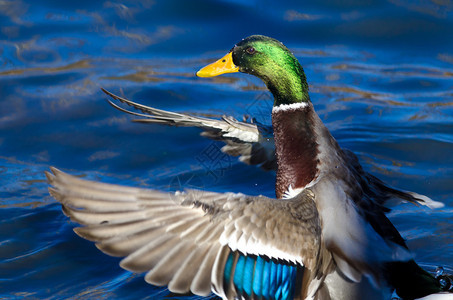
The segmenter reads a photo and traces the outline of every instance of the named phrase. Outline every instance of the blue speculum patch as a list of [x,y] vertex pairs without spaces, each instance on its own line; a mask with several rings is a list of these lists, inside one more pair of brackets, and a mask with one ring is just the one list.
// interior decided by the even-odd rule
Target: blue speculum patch
[[[1,10],[0,101],[0,299],[19,298],[26,295],[39,299],[95,298],[101,295],[109,300],[168,299],[169,289],[147,284],[142,276],[122,270],[118,265],[120,259],[107,256],[73,233],[73,227],[48,192],[43,173],[52,166],[87,179],[136,187],[148,187],[173,191],[179,187],[218,192],[241,192],[248,195],[275,196],[275,173],[244,165],[235,157],[225,158],[220,149],[225,144],[200,137],[200,130],[129,122],[133,117],[126,116],[109,106],[101,87],[139,103],[170,111],[208,116],[219,119],[226,114],[241,120],[245,114],[264,125],[270,125],[273,99],[260,79],[244,74],[225,75],[214,80],[196,78],[195,71],[219,58],[243,37],[257,33],[277,38],[293,51],[304,67],[310,87],[310,97],[320,117],[341,146],[357,154],[364,169],[395,187],[424,194],[445,204],[449,209],[453,206],[453,110],[452,99],[453,39],[444,38],[453,35],[453,9],[443,1],[366,1],[349,1],[347,5],[338,5],[339,1],[265,1],[216,0],[208,1],[56,1],[17,1],[1,1],[9,7]],[[423,213],[424,209],[404,204],[392,209],[391,220],[408,241],[418,262],[434,273],[439,263],[449,275],[453,270],[453,245],[451,237],[452,210],[442,209]],[[251,289],[262,290],[263,298],[276,293],[276,264],[261,264],[263,280],[256,280]],[[211,157],[220,159],[205,160],[205,153],[213,149]],[[200,297],[178,295],[177,299],[200,299]]]
[[224,271],[224,287],[228,287],[231,281],[238,293],[246,298],[254,297],[264,299],[288,300],[294,298],[297,276],[298,267],[292,264],[255,255],[247,255],[237,252],[231,252],[226,263]]

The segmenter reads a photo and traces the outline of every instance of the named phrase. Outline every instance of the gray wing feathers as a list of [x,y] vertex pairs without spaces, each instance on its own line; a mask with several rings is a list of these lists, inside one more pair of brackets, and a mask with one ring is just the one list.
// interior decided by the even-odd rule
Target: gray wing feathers
[[113,99],[142,112],[142,113],[127,110],[121,107],[109,100],[109,104],[120,111],[139,117],[135,122],[146,123],[153,123],[173,126],[188,127],[197,127],[203,129],[202,135],[208,138],[225,142],[226,144],[221,150],[225,153],[232,156],[239,156],[239,160],[244,163],[252,165],[259,165],[265,170],[276,170],[275,146],[274,145],[272,134],[268,132],[269,128],[265,130],[253,123],[239,121],[230,116],[224,116],[220,119],[214,119],[202,117],[162,110],[139,104],[124,98],[120,97],[102,89],[105,93]]
[[231,138],[235,138],[245,142],[258,142],[259,136],[258,128],[255,124],[240,122],[232,117],[223,116],[221,120],[217,120],[203,117],[194,116],[162,110],[139,104],[124,98],[115,95],[103,89],[102,89],[105,93],[114,99],[119,101],[143,112],[142,114],[126,110],[117,105],[109,100],[109,102],[114,108],[127,113],[144,118],[142,119],[135,120],[136,122],[151,123],[156,123],[176,126],[189,127],[199,127],[206,130],[220,130],[223,136]]
[[[113,94],[103,89],[102,90],[113,99],[117,100],[143,112],[142,114],[126,110],[110,101],[109,102],[112,106],[121,111],[143,118],[134,121],[148,123],[156,123],[177,126],[199,127],[205,130],[201,135],[216,140],[221,140],[227,144],[221,149],[224,153],[233,156],[239,156],[239,160],[244,163],[252,165],[258,165],[265,170],[276,170],[277,166],[275,154],[275,147],[271,129],[257,126],[257,124],[245,122],[241,122],[229,116],[223,116],[221,120],[217,120],[208,118],[193,116],[158,109],[139,104]],[[426,196],[411,192],[398,190],[390,187],[374,176],[364,171],[357,158],[351,151],[344,149],[343,151],[345,160],[349,165],[351,170],[358,178],[370,198],[376,203],[387,206],[391,206],[397,203],[404,201],[427,206],[431,208],[439,208],[444,206],[444,204],[433,200]]]
[[[131,271],[144,272],[149,271],[145,278],[148,282],[158,285],[170,284],[170,289],[175,292],[185,293],[190,290],[200,295],[208,295],[211,290],[211,280],[200,281],[200,278],[206,279],[211,277],[213,265],[221,246],[218,242],[221,230],[215,230],[217,238],[209,237],[214,232],[204,233],[205,228],[216,228],[205,215],[202,208],[194,208],[189,203],[183,204],[180,198],[171,196],[167,193],[125,187],[82,180],[52,168],[53,175],[46,173],[49,183],[54,187],[49,190],[55,198],[62,203],[64,212],[73,220],[87,226],[74,229],[76,233],[85,238],[94,241],[99,249],[110,255],[117,256],[126,256],[121,262],[122,267]],[[195,238],[200,243],[194,244]]]
[[299,199],[277,200],[262,196],[252,197],[241,194],[208,192],[188,190],[184,192],[168,193],[150,190],[86,181],[52,168],[53,174],[46,173],[49,182],[53,187],[49,188],[50,192],[63,206],[64,212],[73,220],[85,226],[76,228],[75,232],[85,238],[95,242],[97,247],[109,255],[126,257],[120,262],[122,267],[131,271],[148,272],[145,277],[146,281],[156,285],[168,285],[171,291],[181,293],[192,292],[199,295],[207,295],[213,290],[222,295],[224,265],[230,251],[239,250],[245,254],[251,249],[251,254],[264,255],[274,258],[296,261],[309,268],[314,268],[319,251],[320,239],[319,218],[310,192],[303,194]]

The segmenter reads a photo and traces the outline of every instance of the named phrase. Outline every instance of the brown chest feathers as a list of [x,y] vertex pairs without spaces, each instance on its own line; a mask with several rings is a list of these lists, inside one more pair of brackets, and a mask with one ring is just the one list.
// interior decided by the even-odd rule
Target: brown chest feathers
[[274,107],[272,114],[272,121],[274,132],[278,168],[277,172],[276,187],[276,194],[277,198],[282,198],[290,186],[294,189],[303,188],[317,177],[318,171],[318,146],[313,126],[313,114],[315,113],[311,104],[300,103],[287,106]]

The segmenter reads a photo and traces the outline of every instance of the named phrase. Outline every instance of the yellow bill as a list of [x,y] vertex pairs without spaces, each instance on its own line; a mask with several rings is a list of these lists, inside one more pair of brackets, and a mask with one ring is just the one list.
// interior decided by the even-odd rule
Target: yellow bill
[[232,52],[230,52],[223,57],[215,62],[208,65],[199,70],[196,74],[199,77],[212,77],[227,73],[231,73],[238,72],[240,68],[236,66],[233,62],[232,56]]

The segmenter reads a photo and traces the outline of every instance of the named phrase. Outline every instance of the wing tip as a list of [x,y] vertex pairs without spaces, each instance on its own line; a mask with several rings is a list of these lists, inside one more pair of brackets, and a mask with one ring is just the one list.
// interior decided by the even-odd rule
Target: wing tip
[[103,92],[107,95],[113,98],[116,98],[115,95],[105,89],[101,87],[102,88],[100,88],[102,92]]
[[56,175],[60,173],[64,173],[62,171],[57,168],[53,166],[51,166],[49,167],[52,173]]
[[62,196],[61,195],[56,188],[52,187],[49,187],[48,190],[50,195],[54,198],[59,202],[61,203],[63,201],[61,201]]
[[49,184],[53,185],[53,184],[55,180],[55,176],[54,174],[49,172],[50,171],[46,171],[44,172],[45,174],[46,179]]
[[[97,242],[98,240],[95,236],[91,235],[88,227],[75,227],[77,228],[73,228],[73,232],[82,238],[93,242]],[[95,245],[99,250],[99,248],[96,243]]]

